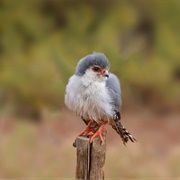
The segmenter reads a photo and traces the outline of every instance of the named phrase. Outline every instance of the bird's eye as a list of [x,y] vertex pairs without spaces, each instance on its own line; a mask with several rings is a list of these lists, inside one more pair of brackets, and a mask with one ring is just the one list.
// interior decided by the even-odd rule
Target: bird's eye
[[96,66],[92,68],[94,70],[92,71],[98,72],[102,70],[98,67]]

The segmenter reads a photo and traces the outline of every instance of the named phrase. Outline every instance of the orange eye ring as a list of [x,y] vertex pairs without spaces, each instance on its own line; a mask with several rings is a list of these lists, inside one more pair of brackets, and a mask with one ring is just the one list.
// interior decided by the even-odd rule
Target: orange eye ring
[[101,72],[101,69],[99,67],[95,66],[91,69],[96,72]]

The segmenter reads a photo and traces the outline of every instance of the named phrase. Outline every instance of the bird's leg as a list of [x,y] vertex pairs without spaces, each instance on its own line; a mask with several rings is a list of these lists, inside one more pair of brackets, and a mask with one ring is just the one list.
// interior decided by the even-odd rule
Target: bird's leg
[[[77,135],[80,136],[84,135],[84,134],[89,136],[89,133],[92,133],[92,135],[95,133],[98,127],[97,123],[96,123],[92,120],[91,119],[88,123],[88,125],[84,119],[83,120],[87,125],[85,129],[79,134]],[[76,139],[75,142],[73,144],[74,147],[76,147]]]
[[102,135],[104,132],[107,132],[105,128],[103,127],[106,125],[107,121],[102,124],[101,125],[97,131],[93,134],[90,140],[90,143],[92,143],[95,137],[99,136],[100,140],[103,142],[104,141]]
[[88,134],[90,132],[94,132],[94,130],[91,126],[93,123],[93,121],[90,121],[85,129],[79,134],[77,135],[79,136],[83,136],[81,135]]

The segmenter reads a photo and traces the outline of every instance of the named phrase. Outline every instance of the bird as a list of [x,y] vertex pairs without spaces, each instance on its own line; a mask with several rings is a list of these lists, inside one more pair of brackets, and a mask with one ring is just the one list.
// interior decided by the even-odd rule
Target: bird
[[120,81],[115,74],[109,72],[110,66],[109,61],[103,52],[96,52],[87,55],[80,59],[76,67],[75,74],[70,77],[68,83],[66,87],[65,98],[65,103],[68,108],[72,111],[76,113],[86,123],[86,127],[78,136],[86,135],[91,136],[90,141],[91,144],[98,135],[102,143],[103,141],[104,143],[103,134],[107,132],[104,125],[108,124],[112,126],[112,127],[120,136],[124,145],[129,141],[135,142],[136,140],[126,129],[121,122],[121,108],[122,104],[121,93]]

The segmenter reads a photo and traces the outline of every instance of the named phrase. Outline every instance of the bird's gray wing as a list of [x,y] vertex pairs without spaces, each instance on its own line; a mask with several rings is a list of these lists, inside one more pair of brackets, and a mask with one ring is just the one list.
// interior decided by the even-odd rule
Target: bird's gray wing
[[114,116],[112,118],[111,125],[114,130],[119,134],[122,139],[123,143],[126,144],[130,139],[133,142],[137,140],[125,129],[121,123],[120,119],[121,119],[120,109],[122,104],[121,95],[120,83],[118,79],[114,74],[110,74],[106,84],[107,87],[112,100],[112,104],[114,107]]
[[119,80],[114,74],[110,73],[109,76],[109,77],[106,82],[106,87],[107,87],[112,100],[112,102],[111,102],[114,107],[114,111],[115,110],[119,112],[122,104],[121,95],[120,83]]

